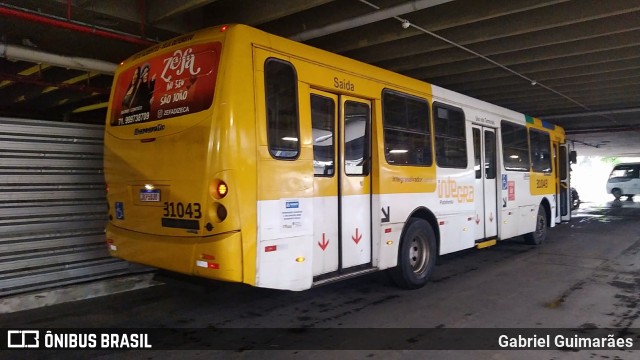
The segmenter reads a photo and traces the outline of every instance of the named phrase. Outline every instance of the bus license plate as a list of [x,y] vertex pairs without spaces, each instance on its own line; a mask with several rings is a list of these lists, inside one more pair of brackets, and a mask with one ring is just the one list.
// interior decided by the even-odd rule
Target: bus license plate
[[153,190],[141,189],[140,192],[139,198],[141,202],[159,202],[160,200],[160,190]]

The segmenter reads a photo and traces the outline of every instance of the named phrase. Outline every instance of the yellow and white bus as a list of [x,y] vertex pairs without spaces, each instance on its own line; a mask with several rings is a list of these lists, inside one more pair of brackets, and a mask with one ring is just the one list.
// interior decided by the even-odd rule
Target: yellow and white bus
[[195,32],[155,46],[123,62],[116,72],[106,124],[105,165],[109,207],[107,241],[112,256],[181,273],[275,289],[302,290],[333,281],[387,268],[398,285],[415,289],[425,284],[434,267],[436,256],[474,247],[482,248],[522,234],[533,245],[544,241],[548,228],[570,217],[568,157],[563,128],[429,84],[242,25],[226,25]]

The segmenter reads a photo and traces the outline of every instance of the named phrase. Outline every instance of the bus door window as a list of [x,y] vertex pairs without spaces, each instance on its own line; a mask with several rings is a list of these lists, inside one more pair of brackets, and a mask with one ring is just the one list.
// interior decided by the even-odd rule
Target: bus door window
[[494,131],[485,131],[485,179],[495,179],[497,174],[496,173],[496,136]]
[[346,175],[354,175],[365,176],[369,174],[369,163],[368,159],[369,155],[369,108],[366,104],[350,101],[345,102],[344,147],[344,167]]
[[312,94],[311,99],[313,150],[314,157],[313,164],[315,176],[324,176],[333,177],[335,170],[334,164],[335,162],[335,146],[334,142],[335,136],[335,103],[332,99],[318,95]]
[[482,179],[481,151],[480,134],[480,129],[476,128],[473,128],[473,137],[474,151],[474,155],[475,163],[474,161],[475,177],[477,179]]

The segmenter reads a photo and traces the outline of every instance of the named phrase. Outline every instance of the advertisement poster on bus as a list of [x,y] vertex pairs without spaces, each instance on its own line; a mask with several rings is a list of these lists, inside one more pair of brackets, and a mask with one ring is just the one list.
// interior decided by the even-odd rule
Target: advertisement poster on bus
[[112,109],[110,121],[111,126],[118,126],[142,123],[195,113],[208,109],[212,103],[220,54],[221,43],[208,43],[184,47],[163,53],[145,61],[140,62],[130,67],[119,75],[112,101]]

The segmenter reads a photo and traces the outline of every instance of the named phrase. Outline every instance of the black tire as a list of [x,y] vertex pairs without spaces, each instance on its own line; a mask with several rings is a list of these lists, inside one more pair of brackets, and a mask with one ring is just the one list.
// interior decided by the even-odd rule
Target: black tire
[[417,289],[423,287],[427,282],[435,266],[437,254],[436,238],[433,230],[429,223],[423,219],[415,218],[411,218],[405,226],[401,240],[398,256],[398,265],[394,268],[388,270],[394,283],[400,287],[407,289]]
[[533,245],[539,245],[545,241],[547,236],[547,218],[546,211],[544,206],[540,205],[538,211],[536,219],[536,229],[532,232],[524,235],[525,243]]
[[621,199],[619,198],[623,195],[620,189],[616,188],[613,188],[611,192],[615,199]]
[[573,188],[571,188],[571,210],[573,211],[578,209],[581,203],[579,197],[577,190]]

